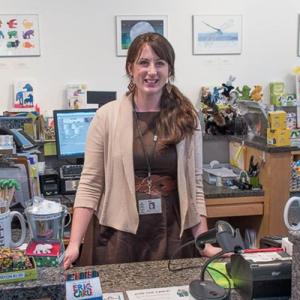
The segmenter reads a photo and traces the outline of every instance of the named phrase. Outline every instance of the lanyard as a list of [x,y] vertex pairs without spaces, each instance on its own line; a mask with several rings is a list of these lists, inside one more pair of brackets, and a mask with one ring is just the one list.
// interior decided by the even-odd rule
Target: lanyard
[[148,192],[149,196],[151,193],[152,182],[151,175],[151,162],[153,159],[156,146],[158,138],[156,134],[156,130],[155,130],[153,138],[153,142],[154,142],[152,150],[150,155],[149,156],[147,152],[143,141],[143,138],[140,126],[138,120],[139,120],[135,105],[134,100],[133,101],[133,109],[135,117],[136,127],[137,125],[138,137],[139,139],[141,144],[144,156],[147,166],[148,177],[147,175]]

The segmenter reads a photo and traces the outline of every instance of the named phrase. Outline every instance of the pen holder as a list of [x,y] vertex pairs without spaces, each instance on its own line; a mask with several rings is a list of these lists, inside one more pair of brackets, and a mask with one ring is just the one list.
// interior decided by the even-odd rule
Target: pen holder
[[249,176],[249,182],[252,186],[254,188],[258,188],[260,187],[259,178],[258,176]]

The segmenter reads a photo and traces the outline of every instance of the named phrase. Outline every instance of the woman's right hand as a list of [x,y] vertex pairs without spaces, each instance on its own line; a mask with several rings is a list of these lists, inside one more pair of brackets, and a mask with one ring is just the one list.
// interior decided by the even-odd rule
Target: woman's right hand
[[76,245],[69,244],[65,252],[64,256],[64,260],[63,264],[64,270],[68,269],[73,262],[78,258],[79,254],[79,247]]

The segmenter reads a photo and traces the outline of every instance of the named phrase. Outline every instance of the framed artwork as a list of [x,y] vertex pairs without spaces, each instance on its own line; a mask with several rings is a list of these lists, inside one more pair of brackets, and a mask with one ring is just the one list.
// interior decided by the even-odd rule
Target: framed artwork
[[31,109],[35,107],[36,101],[35,92],[36,94],[36,85],[35,81],[31,80],[21,80],[19,81],[15,81],[14,84],[14,91],[13,108],[20,109],[29,108]]
[[242,16],[238,15],[193,15],[193,54],[196,55],[223,54],[240,54],[242,50]]
[[166,37],[167,37],[167,16],[116,16],[117,46],[117,56],[127,56],[127,50],[129,46],[136,36],[143,33],[152,32],[156,32]]
[[28,14],[24,15],[18,14],[13,15],[5,14],[0,14],[0,56],[6,56],[4,57],[15,56],[40,56],[39,30],[38,21],[38,15],[32,14]]

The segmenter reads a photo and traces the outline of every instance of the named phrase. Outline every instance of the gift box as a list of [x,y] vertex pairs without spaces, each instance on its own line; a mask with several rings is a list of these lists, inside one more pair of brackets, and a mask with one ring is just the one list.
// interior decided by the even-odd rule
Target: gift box
[[14,249],[4,248],[0,248],[0,283],[9,283],[37,279],[37,272],[36,265],[34,259],[26,255],[24,255],[23,251],[18,250]]
[[34,257],[37,267],[55,267],[60,265],[62,261],[63,257],[63,246],[61,243],[57,242],[51,242],[43,243],[35,241],[30,241],[30,242],[27,247],[26,252],[27,255]]
[[287,128],[287,124],[286,119],[287,119],[287,115],[285,111],[272,111],[274,112],[269,112],[268,117],[269,127],[272,129],[281,129],[283,130]]
[[290,140],[291,130],[289,129],[272,129],[268,128],[267,131],[267,144],[277,146],[290,146]]

